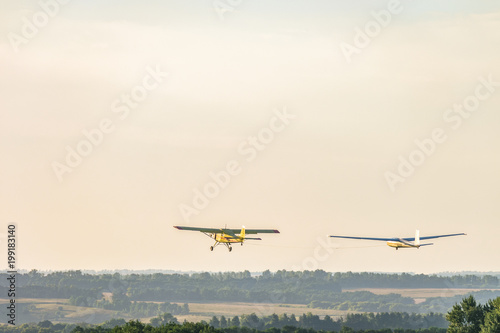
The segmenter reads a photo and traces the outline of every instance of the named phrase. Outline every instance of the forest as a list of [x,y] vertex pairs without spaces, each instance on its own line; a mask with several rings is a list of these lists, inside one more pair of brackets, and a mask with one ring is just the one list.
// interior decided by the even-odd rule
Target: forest
[[[423,302],[416,304],[413,298],[400,296],[397,288],[446,288],[450,289],[471,288],[487,288],[496,289],[500,287],[498,276],[490,275],[479,276],[473,275],[461,275],[445,276],[403,273],[399,274],[338,272],[331,273],[320,270],[295,272],[282,270],[275,272],[266,271],[254,277],[249,271],[239,272],[176,274],[155,273],[151,274],[91,274],[74,271],[43,273],[33,270],[24,274],[18,274],[17,281],[19,292],[25,298],[60,298],[69,299],[72,305],[101,308],[148,314],[154,313],[157,309],[150,306],[137,304],[142,301],[165,303],[162,311],[178,314],[187,313],[186,305],[183,309],[172,303],[205,302],[240,302],[290,304],[304,304],[311,308],[329,309],[342,311],[383,312],[401,311],[414,313],[446,312],[462,296],[442,297],[429,297]],[[498,295],[498,290],[491,291],[484,290],[471,293],[480,301],[484,302]],[[368,291],[348,291],[354,288],[390,288],[395,290],[392,294],[378,295]],[[7,284],[6,274],[0,274],[0,284]],[[112,300],[102,299],[105,292],[114,295]]]
[[425,329],[432,330],[428,332],[445,332],[448,323],[442,314],[430,314],[424,315],[401,313],[381,313],[351,314],[335,320],[326,315],[322,320],[319,316],[308,313],[297,317],[284,315],[279,316],[275,314],[269,316],[259,317],[254,314],[237,316],[226,320],[224,316],[212,318],[208,323],[203,321],[195,324],[185,322],[181,326],[175,317],[170,314],[166,313],[151,319],[147,325],[136,321],[126,321],[122,319],[113,319],[99,325],[83,324],[54,324],[49,321],[43,321],[36,324],[24,324],[17,327],[0,326],[0,332],[75,332],[95,332],[118,331],[112,329],[116,327],[133,331],[139,327],[142,331],[154,332],[156,328],[164,329],[166,325],[175,331],[179,330],[185,332],[197,327],[203,327],[202,332],[210,331],[221,333],[248,333],[267,332],[272,333],[311,332],[344,332],[348,329],[353,331],[372,330],[383,332],[390,330],[403,330],[407,333],[412,332],[420,332]]

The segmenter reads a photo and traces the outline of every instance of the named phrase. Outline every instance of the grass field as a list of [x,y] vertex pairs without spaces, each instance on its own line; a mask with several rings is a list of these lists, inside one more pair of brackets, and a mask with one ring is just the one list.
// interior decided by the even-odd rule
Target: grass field
[[[128,319],[125,315],[117,311],[110,310],[76,306],[68,304],[69,299],[41,299],[17,298],[16,305],[18,310],[16,316],[17,324],[32,322],[38,322],[44,320],[50,320],[51,322],[74,323],[91,323],[98,324],[113,318],[121,318]],[[8,299],[0,299],[0,305],[7,304]],[[24,305],[30,307],[29,311],[22,310]]]
[[494,289],[469,289],[437,288],[425,288],[403,289],[379,288],[359,288],[355,289],[348,289],[342,290],[346,292],[361,291],[368,291],[380,295],[390,294],[392,293],[399,294],[404,297],[409,297],[413,298],[416,304],[424,302],[427,298],[438,297],[443,297],[443,298],[456,296],[459,295],[465,295],[469,293],[484,290],[496,290]]
[[422,298],[437,297],[452,297],[458,295],[462,295],[486,289],[452,289],[448,288],[436,289],[428,288],[402,289],[380,288],[357,288],[355,289],[344,289],[343,291],[349,292],[356,291],[368,291],[379,295],[383,295],[392,293],[399,294],[404,297],[408,297],[420,299]]
[[266,316],[274,313],[279,315],[285,313],[288,315],[294,314],[296,317],[309,312],[322,317],[328,315],[335,318],[346,314],[346,311],[319,309],[308,308],[306,305],[300,304],[288,304],[284,305],[268,303],[189,303],[190,313],[189,315],[181,316],[176,317],[181,321],[185,320],[194,322],[202,320],[209,321],[214,315],[219,317],[223,315],[227,318],[231,318],[235,316],[239,316],[243,314],[249,314],[254,313],[260,316]]
[[[24,299],[20,298],[16,300],[16,304],[25,304],[34,307],[27,313],[18,313],[17,319],[20,323],[29,322],[38,322],[44,320],[49,320],[53,322],[74,323],[86,322],[89,323],[101,323],[113,318],[136,319],[130,317],[125,313],[117,311],[86,307],[81,307],[69,305],[67,299]],[[300,304],[289,304],[283,305],[267,303],[189,303],[190,315],[177,315],[176,317],[181,323],[185,320],[191,322],[197,322],[202,320],[209,321],[214,315],[219,317],[223,315],[227,318],[254,313],[260,316],[285,313],[289,315],[294,314],[298,316],[308,312],[321,316],[328,315],[336,318],[347,313],[344,311],[317,309],[308,308],[304,305]],[[0,299],[0,305],[7,304],[8,299]],[[151,317],[137,319],[147,323]],[[177,304],[182,306],[182,302]]]

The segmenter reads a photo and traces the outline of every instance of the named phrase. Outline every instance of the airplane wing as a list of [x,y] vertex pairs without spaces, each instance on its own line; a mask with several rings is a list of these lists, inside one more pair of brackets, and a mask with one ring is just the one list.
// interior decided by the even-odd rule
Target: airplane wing
[[[415,241],[415,238],[379,238],[363,237],[343,236],[335,236],[333,235],[329,237],[339,238],[356,239],[366,240],[385,241]],[[436,238],[447,237],[463,235],[467,235],[464,233],[458,233],[456,234],[439,235],[433,236],[428,236],[418,238],[421,240],[433,239]]]
[[[245,233],[248,234],[269,233],[280,233],[278,230],[274,229],[245,229]],[[233,232],[236,232],[238,233],[242,230],[238,229],[229,229]]]
[[384,241],[399,241],[399,239],[397,238],[380,238],[362,237],[344,236],[340,236],[332,235],[328,237],[338,238],[355,239],[367,240]]
[[[209,233],[219,233],[223,232],[232,236],[236,236],[236,234],[240,234],[241,230],[242,229],[234,229],[212,228],[204,228],[196,227],[178,226],[174,226],[175,229],[182,230],[197,231]],[[247,234],[270,233],[279,233],[279,231],[275,229],[245,229],[245,233]]]
[[179,226],[175,226],[173,227],[179,230],[198,231],[208,233],[219,233],[223,230],[219,228],[203,228],[195,227]]
[[[223,230],[225,234],[229,235],[234,238],[243,238],[246,240],[261,240],[261,238],[242,237],[241,234],[241,230],[239,229],[221,229]],[[245,228],[245,232],[248,233],[246,229]],[[279,234],[279,231],[278,232]]]
[[221,229],[224,233],[225,234],[230,236],[234,238],[242,238],[236,234],[241,232],[241,230],[233,229]]
[[[420,237],[420,240],[432,239],[436,238],[449,237],[453,236],[466,235],[465,233],[458,233],[454,234],[440,235],[432,236],[428,236]],[[414,241],[415,239],[413,238],[409,238],[411,239],[404,238],[405,240],[409,240]]]

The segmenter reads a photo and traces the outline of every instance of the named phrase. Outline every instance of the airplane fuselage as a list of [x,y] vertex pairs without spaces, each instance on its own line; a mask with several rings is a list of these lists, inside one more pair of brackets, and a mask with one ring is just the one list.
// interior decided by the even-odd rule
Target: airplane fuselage
[[405,243],[397,241],[387,241],[387,245],[394,248],[398,249],[399,248],[417,248],[421,247],[419,245],[415,245],[410,243]]
[[234,236],[228,235],[224,233],[214,233],[216,234],[211,234],[211,237],[215,240],[220,243],[243,243],[244,239],[245,238],[234,238]]

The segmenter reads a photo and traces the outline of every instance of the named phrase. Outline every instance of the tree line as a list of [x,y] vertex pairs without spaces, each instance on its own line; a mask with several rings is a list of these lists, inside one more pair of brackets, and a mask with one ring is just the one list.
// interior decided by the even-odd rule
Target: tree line
[[[297,272],[282,270],[276,272],[264,271],[260,276],[252,276],[249,271],[239,272],[177,274],[134,274],[122,275],[118,273],[110,274],[85,274],[78,270],[61,272],[43,273],[33,270],[28,273],[17,275],[17,286],[24,297],[35,298],[66,298],[83,296],[90,303],[100,300],[105,292],[125,294],[133,301],[181,302],[204,302],[211,301],[285,303],[308,304],[312,307],[334,308],[343,302],[342,309],[361,311],[390,311],[404,305],[410,306],[412,302],[411,298],[391,295],[393,308],[374,308],[375,304],[359,304],[360,302],[387,303],[384,295],[374,295],[367,292],[361,293],[341,293],[344,289],[355,288],[499,288],[499,278],[492,275],[479,276],[469,275],[444,276],[417,274],[352,273],[329,273],[321,270]],[[6,286],[6,274],[0,274],[0,284]],[[407,307],[408,311],[418,311]]]
[[[131,321],[127,322],[123,319],[112,319],[99,325],[95,325],[83,323],[79,324],[73,324],[53,323],[47,320],[34,324],[23,324],[19,326],[0,326],[0,333],[46,333],[50,332],[59,333],[81,332],[89,333],[112,332],[132,332],[136,333],[145,332],[195,333],[323,333],[330,332],[353,333],[446,333],[446,328],[431,327],[429,328],[397,328],[393,329],[389,328],[376,328],[378,319],[367,317],[372,323],[370,328],[363,328],[359,329],[348,326],[349,320],[340,326],[335,326],[337,330],[333,330],[323,324],[323,328],[312,328],[314,319],[307,315],[297,321],[297,325],[287,325],[280,327],[275,327],[271,326],[262,328],[254,328],[247,326],[232,326],[224,328],[218,328],[208,323],[204,322],[193,323],[185,322],[180,325],[176,318],[169,314],[163,314],[150,320],[148,324],[143,323],[139,321]],[[351,319],[351,325],[356,325],[357,319]],[[246,320],[242,318],[242,323]],[[304,320],[300,325],[299,323]]]
[[444,328],[448,327],[448,323],[444,315],[432,313],[428,314],[421,314],[397,312],[390,313],[372,313],[348,314],[347,316],[334,319],[327,315],[323,318],[311,313],[304,314],[297,317],[293,314],[289,316],[286,314],[279,315],[275,314],[259,317],[255,314],[236,316],[227,319],[225,316],[217,317],[215,316],[208,322],[212,327],[226,329],[224,328],[246,327],[262,331],[273,328],[281,329],[285,327],[290,326],[319,331],[339,331],[345,326],[355,330],[380,329],[425,329],[435,327],[440,328]]

